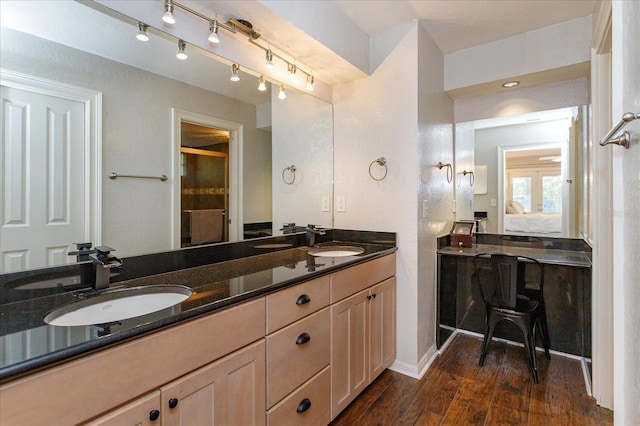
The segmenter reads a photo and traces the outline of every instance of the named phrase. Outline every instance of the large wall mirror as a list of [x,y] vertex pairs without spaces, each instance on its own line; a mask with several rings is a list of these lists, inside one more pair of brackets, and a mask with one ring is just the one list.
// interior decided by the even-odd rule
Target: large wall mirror
[[[2,216],[2,273],[74,261],[67,255],[74,243],[88,240],[115,248],[121,257],[176,249],[189,243],[190,232],[184,230],[185,210],[220,209],[224,211],[223,241],[280,233],[283,223],[333,225],[331,202],[333,198],[333,109],[329,103],[289,87],[281,100],[278,82],[268,83],[266,91],[258,91],[258,74],[239,65],[239,81],[231,81],[232,63],[186,42],[187,60],[177,60],[178,40],[157,29],[147,28],[148,41],[137,41],[138,22],[91,2],[57,1],[2,1],[1,55],[2,79]],[[215,159],[223,167],[199,188],[182,186],[191,166],[203,168],[205,163],[187,159],[194,151]],[[189,205],[185,198],[217,198],[216,202]],[[32,118],[39,107],[41,122]],[[47,234],[56,234],[57,241],[49,241]],[[122,175],[145,176],[150,178],[129,178]],[[80,218],[75,228],[66,226]],[[30,226],[36,222],[45,224],[40,228]]]
[[[590,235],[590,221],[588,215],[588,208],[590,189],[588,111],[586,105],[513,116],[481,120],[456,124],[456,179],[457,220],[471,220],[484,218],[485,232],[502,234],[556,237],[577,237]],[[475,176],[467,177],[462,173],[466,170],[474,171]]]

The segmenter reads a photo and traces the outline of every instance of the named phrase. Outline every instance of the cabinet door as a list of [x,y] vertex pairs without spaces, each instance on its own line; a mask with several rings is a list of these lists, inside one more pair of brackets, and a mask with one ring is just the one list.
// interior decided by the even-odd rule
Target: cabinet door
[[161,422],[160,401],[160,391],[155,391],[143,397],[141,397],[126,405],[94,420],[85,424],[85,426],[141,426],[160,426]]
[[396,354],[396,279],[393,277],[378,284],[370,289],[370,304],[369,302],[370,316],[369,322],[370,330],[370,371],[369,382],[371,382],[380,374],[395,360]]
[[197,425],[201,426],[216,425],[265,425],[265,344],[262,340],[196,371],[161,388],[163,426],[174,425]]
[[331,307],[331,328],[332,334],[331,343],[332,411],[332,419],[346,407],[368,384],[369,358],[368,348],[369,344],[368,324],[368,299],[369,291],[365,290],[350,297],[336,304]]

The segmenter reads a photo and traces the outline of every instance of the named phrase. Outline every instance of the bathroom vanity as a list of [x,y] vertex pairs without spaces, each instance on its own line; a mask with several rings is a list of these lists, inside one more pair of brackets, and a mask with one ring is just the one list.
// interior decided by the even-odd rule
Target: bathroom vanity
[[[2,320],[0,340],[6,353],[14,352],[14,358],[4,357],[0,372],[0,423],[4,425],[25,424],[214,424],[327,424],[395,359],[395,234],[331,230],[317,242],[322,245],[346,244],[363,248],[362,254],[337,257],[311,256],[304,244],[304,234],[255,240],[164,253],[147,259],[123,259],[128,271],[113,279],[111,286],[135,287],[169,283],[189,286],[194,294],[179,305],[154,313],[109,324],[73,327],[56,327],[42,323],[43,314],[71,298],[80,290],[52,292],[48,295],[0,304]],[[27,278],[2,276],[2,292],[18,291],[10,283]],[[41,343],[58,339],[67,335],[62,344]],[[166,271],[169,259],[173,270]],[[76,265],[69,270],[79,273]]]

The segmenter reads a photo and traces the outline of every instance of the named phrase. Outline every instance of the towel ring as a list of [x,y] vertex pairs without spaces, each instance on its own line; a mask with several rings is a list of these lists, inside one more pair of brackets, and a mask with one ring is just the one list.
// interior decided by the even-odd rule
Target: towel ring
[[[282,179],[285,184],[290,185],[294,183],[296,178],[295,174],[297,169],[295,165],[291,165],[291,166],[284,168],[282,172]],[[285,175],[288,170],[289,174],[289,179],[286,178]]]
[[447,167],[447,172],[446,170],[447,176],[447,182],[450,183],[452,182],[453,178],[453,171],[451,163],[447,163],[445,164],[441,162],[440,161],[437,165],[437,166],[440,170],[444,167]]
[[463,170],[463,172],[459,173],[458,172],[457,186],[460,187],[461,183],[460,175],[461,173],[464,177],[465,176],[469,175],[469,179],[470,185],[472,188],[474,186],[475,178],[474,172],[473,171],[469,171]]
[[[385,157],[380,157],[370,163],[369,168],[369,173],[372,179],[376,181],[381,181],[385,179],[387,175],[388,171],[388,170]],[[384,167],[384,175],[380,178],[378,178],[374,177],[371,171],[371,167],[372,167],[374,163],[377,163],[379,166]]]

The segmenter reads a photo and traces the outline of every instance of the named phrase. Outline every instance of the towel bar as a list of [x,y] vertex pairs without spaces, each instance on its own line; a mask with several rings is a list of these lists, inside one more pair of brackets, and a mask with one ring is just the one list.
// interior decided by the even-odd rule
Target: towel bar
[[132,175],[117,174],[116,172],[112,172],[107,176],[111,179],[115,179],[119,177],[133,178],[152,179],[157,179],[164,182],[169,178],[166,175],[156,176]]
[[624,113],[621,119],[616,126],[611,129],[602,139],[599,143],[601,146],[605,146],[609,144],[613,144],[621,146],[625,148],[629,148],[630,136],[629,132],[625,131],[619,136],[614,138],[614,135],[620,130],[628,123],[636,119],[640,119],[640,113],[636,114],[630,112]]

